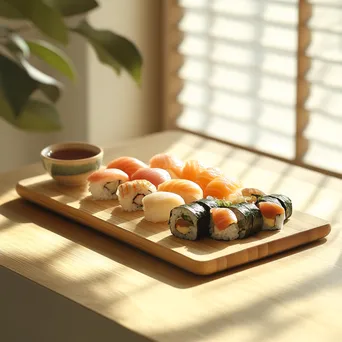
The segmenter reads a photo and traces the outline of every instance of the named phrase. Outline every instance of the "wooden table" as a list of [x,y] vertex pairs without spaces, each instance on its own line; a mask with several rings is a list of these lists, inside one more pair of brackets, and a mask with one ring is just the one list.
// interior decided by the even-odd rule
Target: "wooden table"
[[[259,262],[211,276],[196,276],[121,243],[18,198],[14,188],[18,180],[43,173],[42,165],[34,165],[0,175],[0,263],[3,267],[0,283],[8,285],[2,292],[1,302],[14,293],[15,305],[28,304],[14,309],[2,304],[2,314],[7,320],[0,319],[0,341],[22,341],[18,339],[1,338],[1,333],[12,337],[22,329],[29,341],[38,341],[38,334],[42,341],[55,341],[65,328],[64,341],[150,340],[165,341],[256,341],[342,341],[342,329],[340,315],[342,304],[342,193],[342,181],[337,179],[205,139],[171,130],[122,143],[105,150],[105,162],[121,155],[132,155],[146,161],[155,153],[166,151],[173,153],[185,160],[195,158],[203,159],[209,164],[221,167],[229,175],[240,178],[246,186],[258,187],[267,192],[282,192],[291,196],[296,209],[327,219],[332,224],[332,231],[326,239]],[[29,330],[25,317],[29,320],[39,305],[45,305],[44,309],[37,309],[47,321],[31,321]],[[87,311],[88,317],[83,315],[78,327],[85,334],[81,336],[76,330],[77,308]],[[59,318],[65,316],[64,326],[56,327],[57,315],[50,317],[53,310],[62,310]],[[8,284],[11,276],[22,282],[20,289]],[[68,302],[72,307],[63,309],[62,301]],[[11,321],[11,314],[18,318],[16,322]],[[45,335],[36,333],[45,328]],[[100,334],[106,331],[108,340]],[[36,286],[35,291],[28,292],[32,286]],[[49,300],[55,304],[49,307]],[[74,323],[68,326],[65,321]],[[90,334],[96,332],[96,338]]]

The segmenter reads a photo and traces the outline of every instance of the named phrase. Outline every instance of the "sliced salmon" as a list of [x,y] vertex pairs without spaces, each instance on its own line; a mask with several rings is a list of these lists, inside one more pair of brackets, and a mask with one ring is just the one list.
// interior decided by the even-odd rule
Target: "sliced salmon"
[[230,209],[226,208],[214,208],[210,210],[214,224],[219,230],[223,230],[228,227],[232,224],[237,222],[237,218],[236,216]]
[[198,176],[205,168],[204,164],[197,160],[190,160],[186,162],[185,163],[182,170],[182,176],[181,178],[189,180],[196,182],[196,180]]
[[171,179],[171,180],[161,183],[158,187],[158,191],[162,191],[171,192],[175,193],[181,196],[187,204],[192,202],[203,198],[203,192],[201,188],[195,183],[189,180],[181,179]]
[[131,178],[131,177],[138,169],[143,168],[147,168],[148,166],[147,164],[143,162],[136,158],[124,156],[116,159],[112,161],[107,165],[107,169],[110,169],[114,168],[119,169],[123,171]]
[[285,213],[285,212],[282,206],[272,202],[260,202],[259,204],[259,208],[263,216],[270,219],[273,218],[274,218],[278,215],[281,215]]
[[200,171],[195,181],[202,189],[204,191],[209,183],[217,177],[219,176],[223,176],[223,174],[221,170],[217,168],[211,167],[209,167],[205,169],[201,171]]
[[152,168],[160,168],[165,170],[169,172],[171,178],[181,178],[182,174],[182,171],[184,163],[179,159],[167,153],[161,153],[155,155],[151,158],[149,162],[149,166]]
[[88,177],[88,181],[90,182],[111,181],[120,180],[124,182],[128,181],[129,179],[128,175],[123,171],[119,169],[102,169],[94,172]]
[[229,199],[230,195],[235,193],[236,192],[240,189],[242,185],[240,182],[234,181],[225,177],[221,176],[214,178],[207,186],[204,191],[204,197],[211,196],[218,199]]

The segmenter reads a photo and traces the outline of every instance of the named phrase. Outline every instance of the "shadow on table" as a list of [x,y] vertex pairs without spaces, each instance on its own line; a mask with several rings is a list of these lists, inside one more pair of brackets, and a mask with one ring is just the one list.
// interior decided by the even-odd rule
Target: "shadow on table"
[[[36,205],[21,199],[15,199],[0,206],[0,214],[8,219],[0,228],[0,235],[3,229],[17,229],[18,224],[33,223],[39,226],[98,253],[118,263],[126,266],[169,285],[178,288],[188,288],[203,284],[219,278],[231,275],[237,272],[241,272],[252,267],[258,266],[263,264],[307,249],[316,247],[324,243],[325,239],[274,256],[239,267],[212,275],[206,276],[200,276],[190,273],[139,250],[108,236],[93,230],[85,226],[74,223],[61,216],[55,214]],[[40,266],[45,263],[49,263],[49,260],[44,259],[37,262]],[[62,253],[55,253],[51,258],[58,259]],[[51,263],[56,260],[50,260]],[[8,222],[13,223],[8,225]]]

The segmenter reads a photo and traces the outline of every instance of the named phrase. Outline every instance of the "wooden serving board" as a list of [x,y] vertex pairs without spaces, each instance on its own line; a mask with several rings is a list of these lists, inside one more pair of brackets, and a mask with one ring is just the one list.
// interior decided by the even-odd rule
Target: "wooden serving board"
[[96,201],[91,198],[87,188],[72,188],[59,185],[47,175],[24,179],[18,183],[16,188],[19,195],[28,200],[34,202],[51,210],[125,242],[180,267],[196,274],[210,274],[269,256],[322,238],[328,235],[331,229],[327,222],[321,219],[310,215],[295,211],[293,215],[288,221],[281,232],[261,232],[250,238],[228,242],[208,239],[197,241],[188,241],[176,238],[170,233],[167,223],[151,223],[145,220],[142,211],[130,213],[123,211],[117,200],[105,201]]

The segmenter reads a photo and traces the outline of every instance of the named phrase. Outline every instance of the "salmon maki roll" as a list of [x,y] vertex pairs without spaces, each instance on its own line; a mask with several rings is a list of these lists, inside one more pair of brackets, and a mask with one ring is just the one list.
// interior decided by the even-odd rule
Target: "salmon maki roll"
[[131,178],[132,175],[139,169],[148,167],[149,166],[145,163],[136,158],[124,156],[113,160],[107,165],[107,169],[115,168],[123,171]]
[[215,198],[229,200],[230,196],[238,191],[241,187],[241,183],[232,180],[221,176],[222,177],[217,177],[208,184],[204,191],[204,197],[210,196]]
[[221,170],[217,168],[211,167],[209,167],[204,169],[199,172],[195,181],[201,188],[204,192],[209,183],[217,177],[222,176],[223,176],[223,174]]
[[182,176],[182,171],[184,163],[179,159],[167,153],[160,153],[162,154],[157,154],[151,158],[149,162],[149,166],[152,168],[160,168],[165,170],[169,172],[171,178],[176,179],[181,178]]
[[117,189],[122,183],[126,182],[130,179],[127,174],[121,170],[117,169],[101,169],[103,170],[98,170],[94,172],[88,177],[89,185],[89,189],[94,199],[98,200],[102,200],[117,199],[117,194],[116,196]]
[[159,168],[142,168],[138,170],[131,176],[131,180],[142,179],[148,180],[149,181],[157,187],[158,187],[158,185],[166,181],[171,180],[171,176],[170,175],[166,170]]
[[185,163],[182,170],[182,174],[181,178],[184,179],[190,180],[194,182],[196,182],[196,180],[198,176],[205,168],[204,164],[203,164],[197,160],[190,160],[186,162]]
[[211,219],[210,220],[210,235],[213,239],[222,240],[226,240],[228,241],[237,239],[239,236],[239,231],[238,220],[234,212],[227,208],[214,208],[210,210]]
[[129,181],[122,184],[118,187],[117,193],[120,205],[124,211],[132,211],[143,210],[143,201],[144,197],[152,193],[156,192],[156,187],[150,182],[146,180],[135,180],[133,181]]
[[172,179],[170,180],[160,184],[158,187],[158,191],[162,191],[171,192],[175,193],[179,195],[184,199],[185,203],[190,203],[200,199],[203,198],[203,192],[201,188],[195,183],[189,180],[177,179]]
[[280,205],[276,203],[272,202],[260,202],[259,204],[259,208],[261,213],[263,217],[263,230],[281,230],[283,227],[284,222],[285,218],[285,212],[284,208]]

